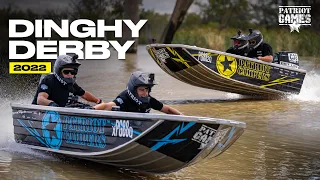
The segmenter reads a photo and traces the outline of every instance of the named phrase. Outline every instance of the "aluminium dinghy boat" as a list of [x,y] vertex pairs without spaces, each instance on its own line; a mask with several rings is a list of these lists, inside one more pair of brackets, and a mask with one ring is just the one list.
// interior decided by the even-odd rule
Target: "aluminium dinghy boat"
[[287,62],[278,64],[274,63],[269,63],[250,58],[213,50],[198,47],[179,44],[152,44],[145,46],[148,52],[161,69],[173,77],[183,82],[199,87],[234,93],[245,95],[262,96],[269,97],[280,96],[288,94],[299,94],[307,71],[298,68],[296,64],[298,61],[298,57],[296,53],[291,53],[285,52],[278,54],[280,59],[287,54]]
[[186,167],[207,158],[213,158],[220,154],[230,147],[241,135],[244,131],[246,124],[242,122],[204,117],[170,115],[164,114],[142,113],[136,113],[113,111],[107,111],[32,105],[12,104],[14,132],[16,142],[24,144],[34,149],[53,152],[128,169],[145,172],[154,173],[167,173],[177,171],[182,168]]

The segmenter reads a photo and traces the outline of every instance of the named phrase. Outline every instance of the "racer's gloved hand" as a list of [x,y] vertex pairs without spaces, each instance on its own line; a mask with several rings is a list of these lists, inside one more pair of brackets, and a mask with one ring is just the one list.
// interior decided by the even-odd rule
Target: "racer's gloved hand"
[[103,103],[102,99],[100,99],[95,103],[99,104]]
[[49,106],[58,107],[60,106],[56,103],[52,101],[52,102],[49,103]]

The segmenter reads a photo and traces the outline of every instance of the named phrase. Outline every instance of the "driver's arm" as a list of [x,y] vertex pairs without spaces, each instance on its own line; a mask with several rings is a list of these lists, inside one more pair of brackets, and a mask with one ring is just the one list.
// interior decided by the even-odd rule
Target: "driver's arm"
[[109,102],[107,103],[102,103],[95,106],[94,105],[94,109],[99,110],[110,110],[108,111],[112,110],[112,107],[117,105],[113,102]]
[[176,109],[173,108],[169,106],[164,104],[161,110],[161,112],[167,113],[168,114],[183,115],[183,114]]
[[263,57],[261,56],[259,56],[258,59],[266,62],[272,62],[273,60],[273,56],[269,55]]
[[86,100],[90,102],[97,103],[97,104],[101,103],[101,99],[100,99],[96,97],[91,93],[87,91],[85,91],[85,92],[81,97]]
[[45,92],[40,92],[38,95],[37,100],[37,104],[39,105],[43,105],[47,106],[48,105],[52,102],[53,102],[52,100],[48,100],[49,95]]

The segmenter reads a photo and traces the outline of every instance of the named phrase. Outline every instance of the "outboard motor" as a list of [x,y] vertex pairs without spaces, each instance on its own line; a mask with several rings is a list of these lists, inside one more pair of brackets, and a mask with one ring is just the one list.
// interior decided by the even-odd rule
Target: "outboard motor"
[[287,66],[298,69],[299,67],[299,62],[297,53],[286,51],[281,51],[283,52],[279,52],[274,55],[273,63],[275,63]]

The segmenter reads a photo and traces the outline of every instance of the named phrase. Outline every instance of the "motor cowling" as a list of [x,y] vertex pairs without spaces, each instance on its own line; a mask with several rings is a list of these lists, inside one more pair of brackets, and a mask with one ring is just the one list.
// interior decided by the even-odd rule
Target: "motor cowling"
[[287,66],[298,69],[299,67],[299,61],[298,54],[294,52],[287,51],[283,51],[281,52],[277,52],[274,56],[273,63],[275,63]]

